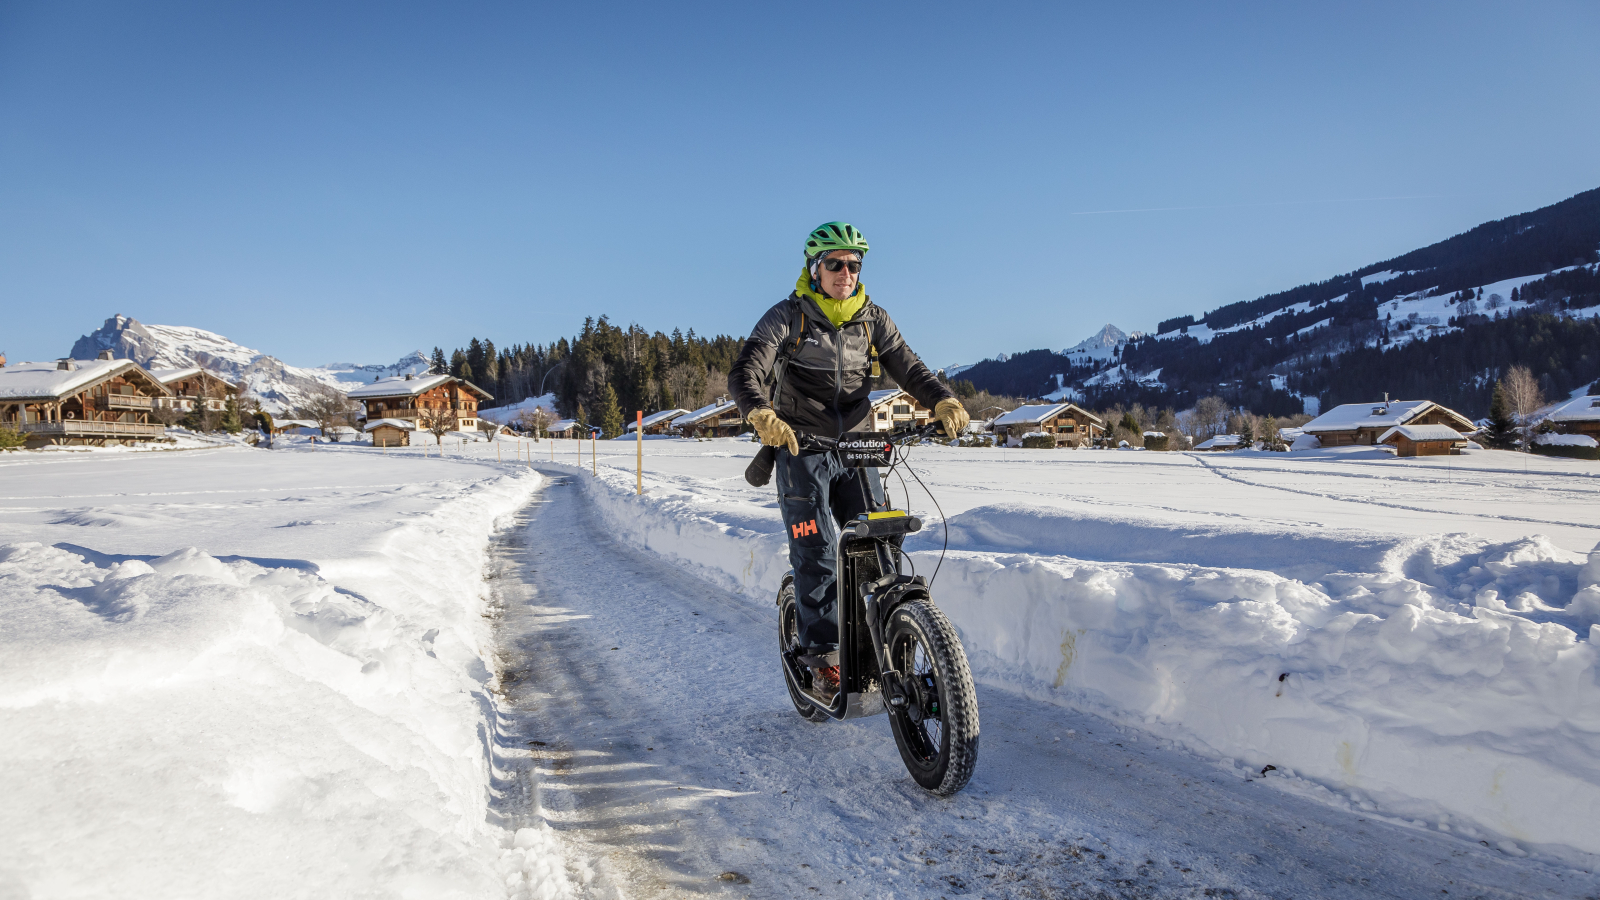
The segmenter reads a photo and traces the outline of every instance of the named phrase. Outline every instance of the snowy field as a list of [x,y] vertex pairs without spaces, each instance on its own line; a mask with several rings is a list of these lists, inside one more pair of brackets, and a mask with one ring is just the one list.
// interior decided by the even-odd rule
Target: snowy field
[[491,688],[490,623],[483,615],[485,550],[495,523],[524,505],[543,480],[524,467],[488,465],[483,444],[477,460],[322,445],[316,449],[51,452],[0,454],[0,797],[0,897],[519,897],[564,895],[567,871],[546,829],[503,827],[489,812],[490,744],[498,725]]
[[[600,740],[592,707],[649,711],[647,684],[636,708],[576,664],[613,665],[627,679],[681,677],[664,643],[595,659],[534,652],[510,670],[494,629],[514,614],[516,569],[490,555],[528,503],[551,503],[538,469],[566,476],[560,516],[584,517],[687,576],[582,616],[559,612],[565,598],[546,594],[536,620],[612,631],[650,615],[668,637],[675,617],[649,603],[700,604],[694,584],[709,581],[734,599],[690,638],[739,635],[739,649],[706,670],[712,692],[718,665],[762,667],[772,596],[787,564],[773,492],[743,483],[750,442],[647,440],[644,498],[634,495],[633,442],[448,443],[444,453],[290,441],[274,452],[185,441],[186,450],[16,453],[0,460],[0,897],[197,896],[568,897],[625,886],[632,825],[589,821],[575,784],[611,785],[606,769],[551,769],[548,808],[527,775],[533,741]],[[1240,802],[1223,786],[1193,809],[1159,809],[1162,778],[1193,784],[1200,765],[1225,784],[1264,785],[1331,811],[1314,825],[1345,850],[1372,818],[1406,830],[1486,881],[1527,877],[1562,896],[1584,896],[1600,844],[1600,682],[1591,627],[1600,622],[1600,466],[1496,451],[1409,461],[1366,449],[1228,455],[925,448],[912,461],[948,515],[950,545],[934,593],[960,629],[991,709],[993,785],[1016,779],[997,748],[1033,740],[1028,771],[1047,771],[1060,746],[1028,730],[1115,727],[1113,742],[1072,764],[1099,765],[1125,741],[1192,754],[1145,757],[1144,793],[1104,789],[1075,816],[1123,821],[1119,795],[1165,829],[1206,828],[1204,805]],[[1080,794],[1069,770],[1034,800],[990,801],[982,761],[971,802],[1022,819],[971,827],[970,839],[1004,852],[1053,846],[1051,810]],[[582,592],[607,554],[559,517],[544,524],[549,544],[528,547],[548,591]],[[912,810],[883,721],[842,733],[853,778]],[[736,704],[718,728],[664,719],[661,733],[726,754],[756,712]],[[785,847],[794,837],[764,805],[728,822],[695,826],[731,846],[766,829]],[[677,759],[687,786],[732,778],[716,797],[747,796],[742,769],[716,757]],[[945,530],[914,482],[909,506],[931,524],[915,541],[917,570],[932,572]],[[839,870],[877,879],[871,897],[897,882],[870,850],[840,850]],[[983,850],[961,877],[1002,879],[1031,865],[1025,852],[1008,870]],[[545,706],[506,708],[505,671]],[[1438,862],[1412,863],[1419,893]],[[831,862],[773,849],[769,861]],[[756,896],[810,877],[797,868]],[[943,829],[968,833],[966,808]],[[1516,875],[1528,856],[1552,866]],[[615,842],[584,841],[592,825]],[[603,726],[628,733],[628,714]],[[670,840],[668,819],[648,838]]]
[[[1503,452],[1404,460],[1364,447],[1291,454],[985,450],[917,449],[913,465],[949,515],[950,546],[934,594],[957,625],[981,683],[1099,714],[1182,745],[1241,772],[1273,767],[1271,781],[1288,791],[1490,845],[1512,856],[1531,853],[1588,867],[1600,850],[1600,674],[1592,629],[1600,617],[1600,466]],[[787,564],[772,488],[750,489],[740,476],[754,445],[726,440],[647,442],[646,497],[635,497],[632,443],[600,444],[600,480],[581,478],[617,533],[759,604],[769,604]],[[915,541],[917,570],[933,572],[943,531],[934,524]],[[936,523],[935,510],[912,482],[909,508]]]

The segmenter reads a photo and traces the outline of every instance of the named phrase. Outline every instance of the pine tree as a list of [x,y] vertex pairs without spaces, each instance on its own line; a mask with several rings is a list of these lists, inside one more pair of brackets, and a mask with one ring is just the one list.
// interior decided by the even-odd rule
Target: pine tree
[[220,427],[225,431],[231,434],[239,434],[243,429],[240,412],[235,395],[230,395],[226,400],[220,423]]
[[1511,405],[1502,383],[1497,380],[1490,405],[1489,424],[1484,437],[1485,446],[1495,449],[1516,449],[1519,436],[1511,409]]
[[616,392],[611,385],[607,384],[602,392],[600,400],[600,419],[599,424],[604,438],[611,439],[621,435],[623,428],[623,419]]
[[449,370],[448,363],[441,348],[435,346],[430,362],[429,373],[437,375],[447,374]]
[[192,398],[190,407],[180,421],[181,426],[198,433],[205,431],[205,400],[203,396]]
[[574,419],[576,423],[583,426],[587,426],[588,422],[585,410],[581,402],[577,404]]

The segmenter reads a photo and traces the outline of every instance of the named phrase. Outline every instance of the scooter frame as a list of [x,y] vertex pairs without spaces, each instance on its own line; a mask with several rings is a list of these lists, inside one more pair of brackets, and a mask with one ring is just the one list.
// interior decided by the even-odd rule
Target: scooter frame
[[[866,717],[921,702],[916,686],[889,665],[889,651],[885,636],[887,624],[895,609],[907,601],[932,598],[925,577],[903,575],[901,545],[905,535],[921,530],[920,519],[893,508],[859,515],[855,521],[844,523],[834,540],[838,610],[840,688],[831,703],[825,705],[811,693],[811,669],[800,662],[801,653],[794,646],[783,649],[784,673],[795,695],[805,699],[813,708],[836,720]],[[918,439],[932,433],[931,427],[887,438],[896,453],[900,441]],[[803,439],[809,448],[837,453],[835,441],[809,436]],[[873,505],[865,475],[855,479],[867,509]],[[784,575],[783,588],[793,583],[793,571]]]

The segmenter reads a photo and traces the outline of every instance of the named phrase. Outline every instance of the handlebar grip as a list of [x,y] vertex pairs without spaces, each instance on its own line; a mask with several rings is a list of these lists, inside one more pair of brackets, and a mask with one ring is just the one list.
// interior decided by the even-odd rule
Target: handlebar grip
[[752,487],[765,487],[770,481],[775,465],[777,448],[763,445],[747,467],[744,474],[745,479]]

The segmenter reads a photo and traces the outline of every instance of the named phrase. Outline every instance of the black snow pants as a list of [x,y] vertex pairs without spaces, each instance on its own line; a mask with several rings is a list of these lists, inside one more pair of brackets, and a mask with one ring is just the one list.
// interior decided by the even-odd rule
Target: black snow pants
[[887,505],[877,468],[844,467],[833,453],[803,451],[796,457],[784,448],[778,449],[775,471],[783,520],[787,530],[797,606],[799,637],[809,653],[823,653],[835,649],[838,639],[835,543],[841,524],[864,512],[880,511]]

